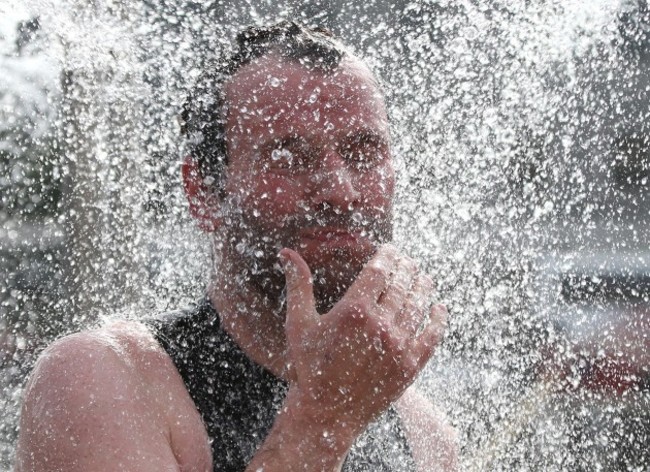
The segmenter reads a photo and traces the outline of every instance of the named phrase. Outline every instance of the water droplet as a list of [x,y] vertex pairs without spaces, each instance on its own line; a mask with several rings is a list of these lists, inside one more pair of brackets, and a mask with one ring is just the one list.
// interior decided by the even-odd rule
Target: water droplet
[[310,103],[315,103],[320,93],[320,88],[318,87],[316,87],[311,95],[309,96],[308,101]]
[[284,160],[288,162],[289,163],[292,161],[293,155],[288,149],[276,149],[272,151],[271,155],[271,159],[274,161]]

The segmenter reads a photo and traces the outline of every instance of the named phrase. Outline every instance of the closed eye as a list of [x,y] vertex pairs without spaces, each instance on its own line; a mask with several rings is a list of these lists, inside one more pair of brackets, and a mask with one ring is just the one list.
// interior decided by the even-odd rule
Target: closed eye
[[348,163],[360,170],[368,170],[382,162],[388,154],[388,143],[382,136],[370,131],[363,131],[352,134],[348,137],[341,146],[340,153]]
[[263,153],[264,163],[268,168],[278,170],[296,170],[304,167],[309,163],[310,151],[308,143],[302,138],[296,135],[292,135],[278,140],[274,140],[266,146]]

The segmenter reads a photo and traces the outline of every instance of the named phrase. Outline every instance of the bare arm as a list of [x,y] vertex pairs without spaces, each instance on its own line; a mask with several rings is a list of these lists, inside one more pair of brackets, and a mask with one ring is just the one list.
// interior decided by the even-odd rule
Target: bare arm
[[309,269],[298,253],[283,249],[288,290],[286,332],[293,377],[283,410],[276,420],[271,432],[246,471],[338,471],[356,437],[378,416],[405,391],[429,359],[442,334],[446,309],[436,306],[431,312],[432,321],[419,334],[418,329],[426,315],[423,300],[433,285],[429,278],[418,274],[413,261],[398,254],[394,248],[385,245],[368,264],[340,302],[328,313],[321,316],[316,312]]
[[406,432],[419,471],[423,472],[434,471],[446,472],[457,471],[459,467],[458,437],[456,431],[448,422],[444,414],[436,409],[422,394],[413,387],[406,391],[402,397],[396,402],[396,407],[405,426]]
[[113,336],[96,332],[78,334],[62,339],[44,351],[37,363],[26,389],[20,424],[20,432],[16,455],[16,472],[93,471],[181,471],[171,443],[171,435],[163,412],[124,348]]

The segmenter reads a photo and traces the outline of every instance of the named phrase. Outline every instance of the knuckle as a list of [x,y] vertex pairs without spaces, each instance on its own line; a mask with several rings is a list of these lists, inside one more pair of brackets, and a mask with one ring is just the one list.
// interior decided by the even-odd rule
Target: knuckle
[[409,291],[410,285],[409,281],[399,279],[391,282],[392,289],[396,291],[399,297],[403,298]]
[[443,332],[446,328],[448,323],[448,313],[447,308],[443,305],[437,305],[432,308],[432,319],[440,328]]
[[418,373],[421,368],[416,358],[412,355],[405,355],[403,361],[402,366],[405,376],[410,377],[414,376]]
[[409,256],[405,255],[401,256],[401,261],[408,270],[413,271],[417,271],[418,267],[417,263],[414,259]]
[[387,273],[386,268],[381,265],[377,264],[372,264],[372,263],[363,268],[369,278],[372,280],[379,280],[385,277]]
[[401,328],[405,329],[410,332],[416,329],[420,324],[423,318],[422,313],[423,309],[414,302],[410,301],[405,304],[400,312],[399,317],[399,324]]
[[347,310],[352,316],[347,318],[351,318],[359,320],[363,320],[368,317],[371,310],[370,304],[364,300],[355,300],[348,305]]
[[386,327],[379,323],[378,326],[378,331],[376,334],[377,338],[381,341],[385,351],[398,355],[400,358],[405,353],[406,347],[406,339],[393,330]]
[[423,346],[426,352],[433,351],[441,342],[443,338],[444,330],[439,328],[434,328],[431,333],[427,338],[423,340]]
[[430,345],[432,346],[427,346],[422,354],[421,354],[419,362],[420,368],[423,368],[429,361],[432,358],[435,351],[435,345]]
[[433,279],[429,276],[425,274],[420,274],[419,277],[420,278],[420,282],[426,292],[430,292],[434,290],[435,289],[435,285]]
[[377,255],[386,254],[395,254],[397,253],[397,249],[394,245],[390,243],[385,243],[387,244],[383,244],[379,249],[378,248]]
[[405,303],[402,310],[405,315],[413,315],[421,311],[420,307],[412,300],[409,300],[405,302]]

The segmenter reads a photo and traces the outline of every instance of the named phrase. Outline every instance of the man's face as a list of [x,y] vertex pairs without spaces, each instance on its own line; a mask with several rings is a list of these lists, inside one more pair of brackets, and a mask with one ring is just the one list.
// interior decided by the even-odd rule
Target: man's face
[[383,100],[368,69],[358,59],[345,59],[332,71],[309,70],[297,63],[269,54],[240,69],[226,85],[227,114],[226,135],[229,162],[226,175],[224,201],[226,242],[239,254],[247,274],[266,291],[277,290],[284,286],[284,279],[278,265],[277,254],[283,247],[294,249],[304,258],[313,272],[317,299],[322,310],[328,309],[344,293],[380,243],[392,238],[392,203],[394,191],[394,171],[390,148],[388,122]]

